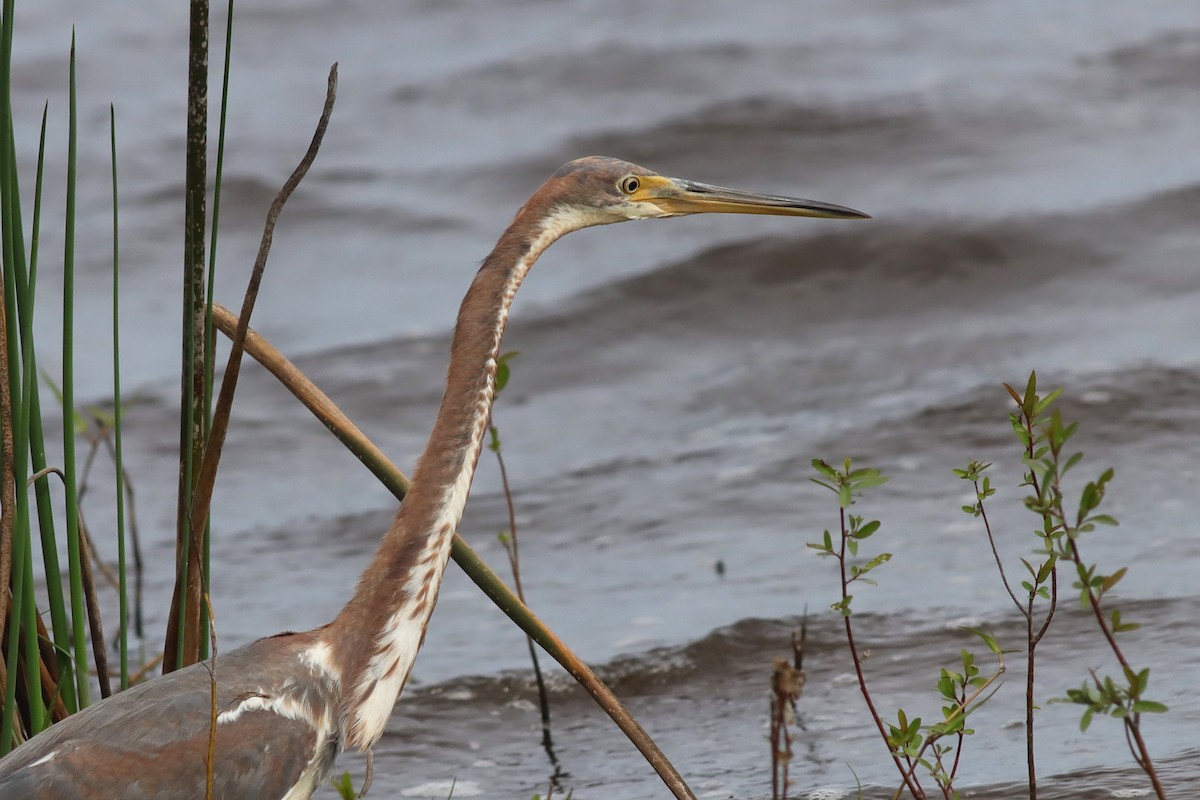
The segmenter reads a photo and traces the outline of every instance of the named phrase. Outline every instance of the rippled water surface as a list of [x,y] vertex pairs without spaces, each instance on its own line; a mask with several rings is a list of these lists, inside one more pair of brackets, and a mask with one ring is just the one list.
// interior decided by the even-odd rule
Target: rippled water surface
[[[1088,559],[1131,567],[1119,600],[1144,627],[1127,640],[1171,714],[1144,722],[1150,746],[1177,798],[1200,780],[1200,703],[1195,699],[1200,541],[1195,520],[1200,424],[1200,7],[1188,2],[636,2],[632,0],[358,3],[264,1],[238,9],[219,259],[219,299],[236,306],[270,198],[307,145],[331,62],[340,62],[339,105],[318,162],[282,218],[255,325],[324,387],[402,466],[421,450],[440,395],[450,320],[476,265],[518,206],[559,163],[594,151],[629,159],[670,175],[844,203],[875,215],[871,223],[719,217],[582,231],[552,249],[523,288],[504,347],[522,352],[497,411],[516,497],[527,595],[548,622],[608,679],[704,798],[768,797],[767,692],[771,657],[788,653],[791,629],[809,607],[808,675],[792,772],[797,797],[854,797],[855,771],[872,796],[886,797],[896,778],[858,697],[838,618],[826,609],[838,591],[832,567],[803,546],[838,521],[832,498],[808,481],[811,458],[852,456],[893,476],[862,508],[885,523],[870,545],[896,554],[854,602],[879,705],[937,714],[931,683],[969,641],[958,625],[992,625],[1009,648],[1024,640],[977,524],[958,509],[970,496],[949,471],[974,457],[996,462],[993,522],[1011,575],[1031,545],[1002,381],[1021,382],[1036,367],[1044,385],[1064,385],[1089,474],[1111,464],[1118,475],[1106,502],[1124,525],[1087,540]],[[73,21],[80,55],[82,327],[107,327],[108,102],[116,103],[122,176],[127,391],[133,393],[126,458],[136,482],[148,564],[148,649],[159,646],[173,550],[175,414],[186,6],[141,0],[85,5],[58,1],[18,8],[15,105],[20,150],[31,158],[41,104],[51,98],[51,147],[64,148],[65,58]],[[387,493],[266,375],[245,370],[214,513],[215,600],[223,646],[327,622],[341,605],[395,508]],[[523,638],[453,566],[412,684],[376,752],[374,797],[456,797],[527,797],[549,780]],[[615,728],[565,676],[552,671],[554,731],[562,785],[582,797],[664,797],[661,785]],[[1074,707],[1042,704],[1038,755],[1045,799],[1135,796],[1146,787],[1114,722],[1080,733]],[[1006,685],[979,713],[960,771],[968,797],[1006,798],[1024,791],[1023,659],[1012,653]],[[1042,647],[1041,699],[1116,667],[1071,601]],[[505,564],[496,533],[508,525],[495,467],[486,452],[462,531],[494,566]],[[111,380],[102,366],[81,376],[80,394],[102,400]],[[43,252],[56,252],[58,189],[50,189]],[[82,358],[105,362],[102,336],[79,343]],[[41,292],[52,297],[59,275],[46,263]],[[49,306],[40,319],[49,340],[57,323]]]

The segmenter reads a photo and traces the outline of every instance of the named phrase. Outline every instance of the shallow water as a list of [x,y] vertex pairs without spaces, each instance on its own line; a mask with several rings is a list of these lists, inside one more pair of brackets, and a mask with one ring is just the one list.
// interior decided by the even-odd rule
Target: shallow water
[[[1087,475],[1113,464],[1118,476],[1106,502],[1124,525],[1087,541],[1088,559],[1131,568],[1120,599],[1143,629],[1128,638],[1171,714],[1145,721],[1151,747],[1176,794],[1199,780],[1194,622],[1200,541],[1194,520],[1200,378],[1196,219],[1200,213],[1200,11],[1193,3],[889,3],[507,2],[483,8],[463,2],[384,4],[263,3],[239,12],[221,230],[219,298],[235,306],[270,197],[307,144],[330,62],[340,61],[339,105],[318,162],[282,217],[255,325],[327,390],[402,466],[420,452],[440,396],[449,321],[474,267],[518,205],[559,162],[594,151],[620,156],[668,174],[849,204],[876,216],[870,224],[718,217],[584,231],[553,248],[524,287],[505,346],[523,353],[496,413],[517,498],[526,589],[533,607],[607,677],[703,798],[768,796],[767,708],[770,658],[785,654],[798,613],[810,608],[806,687],[793,774],[798,797],[854,796],[854,772],[881,797],[896,779],[858,698],[837,619],[825,610],[838,589],[830,565],[802,546],[836,523],[836,507],[808,479],[812,457],[852,457],[894,476],[862,508],[886,523],[870,545],[897,555],[854,600],[880,705],[936,713],[930,685],[968,641],[958,624],[993,624],[1008,648],[1022,640],[978,526],[957,508],[970,497],[949,470],[974,457],[996,462],[992,518],[1012,575],[1029,544],[1002,381],[1021,382],[1036,367],[1044,386],[1066,385]],[[127,462],[136,479],[148,562],[147,628],[162,630],[173,541],[174,410],[185,31],[183,6],[128,0],[119,14],[50,1],[17,12],[18,147],[30,153],[42,100],[51,97],[52,146],[61,149],[68,22],[78,25],[83,180],[82,291],[104,297],[108,253],[107,102],[116,102],[121,151],[126,390],[139,397],[128,413]],[[323,624],[338,610],[394,509],[389,496],[267,376],[245,372],[215,510],[216,610],[225,649],[271,631]],[[521,635],[452,567],[412,685],[377,750],[374,797],[458,797],[518,797],[544,790],[549,774]],[[554,734],[565,786],[585,796],[663,796],[658,781],[590,701],[555,673]],[[1099,720],[1084,737],[1072,706],[1044,705],[1038,716],[1042,797],[1088,800],[1145,788],[1116,726]],[[1024,772],[1020,658],[1010,654],[1006,686],[978,715],[960,783],[977,797],[1018,797]],[[1070,601],[1040,660],[1041,697],[1059,696],[1094,669],[1115,669]],[[507,526],[496,470],[486,454],[462,531],[494,566],[505,562],[494,533]],[[81,377],[80,395],[103,398],[110,378],[103,366]],[[81,302],[78,326],[107,325],[107,301]],[[43,252],[57,252],[54,191],[49,192]],[[83,357],[103,364],[104,336],[78,344]],[[59,277],[46,261],[42,293],[53,295]],[[40,318],[52,341],[54,311]]]

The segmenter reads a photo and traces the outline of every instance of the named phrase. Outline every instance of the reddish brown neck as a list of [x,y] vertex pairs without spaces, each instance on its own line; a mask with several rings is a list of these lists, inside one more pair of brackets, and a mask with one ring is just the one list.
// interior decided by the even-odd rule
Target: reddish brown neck
[[[446,389],[431,437],[413,475],[411,487],[373,559],[361,576],[355,595],[324,634],[342,684],[348,713],[365,704],[382,701],[389,691],[388,712],[407,676],[423,637],[475,469],[493,402],[496,359],[513,296],[535,258],[562,232],[541,233],[542,227],[522,222],[528,215],[524,209],[482,265],[461,305],[454,333]],[[356,745],[356,725],[350,720],[347,745]]]

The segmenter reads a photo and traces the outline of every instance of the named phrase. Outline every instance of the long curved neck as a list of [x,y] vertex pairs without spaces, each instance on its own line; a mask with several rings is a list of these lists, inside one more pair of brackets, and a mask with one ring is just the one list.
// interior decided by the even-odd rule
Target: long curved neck
[[412,667],[436,600],[452,541],[464,509],[490,415],[495,389],[496,361],[513,297],[531,266],[545,248],[569,229],[522,210],[482,265],[462,303],[454,332],[446,389],[431,436],[415,470],[410,489],[372,561],[361,576],[355,595],[323,635],[343,689],[342,725],[346,746],[366,748],[378,739]]

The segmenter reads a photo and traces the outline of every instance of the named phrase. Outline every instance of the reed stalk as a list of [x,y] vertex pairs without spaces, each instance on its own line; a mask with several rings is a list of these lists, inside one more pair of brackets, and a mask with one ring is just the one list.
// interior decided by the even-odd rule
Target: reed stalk
[[164,644],[164,673],[199,661],[201,634],[204,532],[193,532],[190,527],[196,472],[201,460],[207,432],[207,418],[205,412],[206,381],[204,352],[206,339],[205,322],[207,314],[205,260],[205,232],[207,165],[207,112],[209,5],[207,0],[190,1],[186,143],[182,349],[180,459],[176,536],[177,578]]
[[[649,735],[597,675],[512,592],[459,534],[455,532],[451,554],[453,559],[499,609],[531,637],[579,683],[631,741],[678,800],[695,800],[695,796],[673,765]],[[406,494],[411,482],[320,389],[265,339],[248,328],[245,338],[246,352],[261,364],[304,404],[375,476],[400,501]],[[232,338],[238,329],[238,317],[220,305],[213,303],[214,323],[225,336]]]
[[[18,261],[13,265],[18,286],[25,285],[25,291],[21,295],[21,342],[28,350],[24,357],[26,375],[37,376],[36,352],[33,347],[33,319],[39,258],[39,249],[48,108],[48,103],[43,106],[39,143],[28,271],[27,277],[19,259],[24,250],[19,223],[15,228],[16,241],[14,251]],[[55,527],[55,518],[50,491],[39,392],[33,391],[29,396],[28,418],[29,448],[40,537],[42,546],[44,575],[49,576],[61,575]],[[72,650],[72,631],[63,588],[60,580],[48,580],[46,585],[48,606],[55,649],[51,652],[67,654]],[[73,711],[79,709],[73,681],[61,682],[59,691],[68,708]],[[9,163],[17,164],[11,126],[8,131]],[[16,218],[20,219],[19,195],[14,181],[12,192],[12,202]],[[48,660],[51,674],[59,681],[61,675],[56,656]]]
[[[87,665],[87,636],[82,567],[83,552],[80,540],[77,494],[74,401],[73,343],[74,335],[74,254],[77,166],[77,117],[75,36],[72,32],[69,74],[68,148],[64,242],[63,288],[62,399],[64,417],[63,432],[63,469],[66,485],[66,501],[65,518],[69,564],[69,578],[74,661],[76,665]],[[87,670],[76,667],[75,686],[80,706],[87,706],[89,697]]]
[[[215,383],[215,332],[212,321],[212,304],[215,293],[216,252],[220,217],[220,206],[223,177],[223,160],[225,144],[230,76],[233,21],[233,0],[228,0],[226,18],[224,59],[214,183],[208,259],[207,296],[204,328],[205,332],[205,433],[207,441],[211,434],[213,391]],[[202,614],[200,621],[201,625],[200,642],[202,659],[210,656],[210,614]],[[203,575],[207,578],[211,573],[211,525],[207,525],[203,541]]]
[[112,281],[113,327],[113,420],[114,442],[115,503],[118,555],[119,607],[118,611],[119,689],[123,690],[129,687],[129,618],[124,501],[125,489],[122,442],[122,403],[120,373],[120,318],[119,219],[118,210],[119,206],[115,107],[110,103],[110,134],[112,178],[113,252]]

